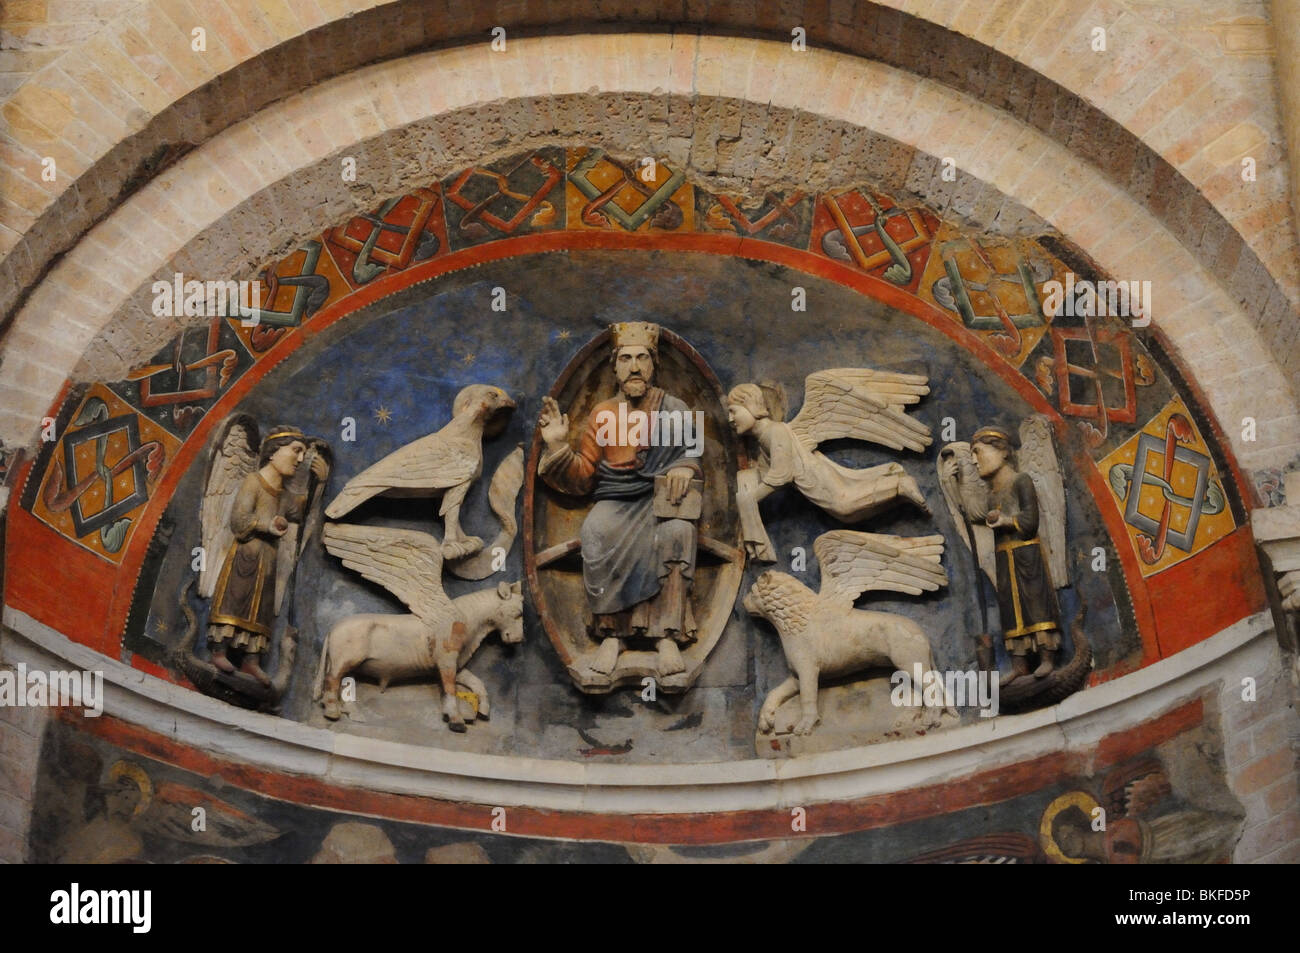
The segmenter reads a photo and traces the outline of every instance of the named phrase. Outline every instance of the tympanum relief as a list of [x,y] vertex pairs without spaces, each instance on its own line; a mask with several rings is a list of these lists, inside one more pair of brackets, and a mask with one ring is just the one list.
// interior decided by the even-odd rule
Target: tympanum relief
[[[1086,684],[1095,648],[1080,630],[1086,607],[1115,620],[1104,577],[1081,575],[1066,541],[1098,539],[1095,516],[1072,528],[1066,501],[1079,497],[1061,463],[1078,442],[1072,431],[968,373],[933,331],[910,336],[868,314],[858,334],[814,340],[776,321],[686,313],[669,319],[673,303],[647,277],[639,292],[648,305],[587,312],[569,297],[569,315],[540,326],[505,318],[484,329],[447,319],[463,312],[473,281],[436,308],[422,302],[322,337],[317,347],[215,430],[202,463],[200,538],[186,537],[178,514],[165,559],[174,568],[192,538],[208,561],[187,574],[167,569],[172,604],[194,619],[170,659],[176,673],[221,699],[337,731],[486,753],[621,759],[786,757],[909,738],[1059,701]],[[355,436],[337,424],[359,421]]]
[[[528,601],[578,692],[599,696],[626,687],[672,695],[690,692],[731,620],[754,619],[741,639],[777,638],[788,674],[765,690],[754,716],[757,753],[787,755],[921,734],[958,722],[951,685],[936,668],[935,633],[926,631],[924,605],[949,585],[944,541],[913,467],[933,442],[924,402],[931,389],[926,374],[865,367],[829,368],[805,376],[802,409],[787,422],[785,387],[771,381],[738,384],[725,394],[705,359],[684,339],[653,322],[611,324],[578,352],[537,407],[529,462],[521,445],[498,460],[486,496],[498,530],[489,544],[463,527],[461,514],[484,467],[484,441],[499,437],[517,403],[506,385],[471,384],[454,395],[446,425],[391,452],[347,480],[320,514],[332,453],[325,441],[281,425],[262,438],[251,416],[233,415],[214,440],[203,506],[204,550],[218,554],[199,576],[198,594],[209,599],[207,659],[187,651],[181,668],[206,691],[238,703],[273,708],[293,670],[298,633],[291,621],[277,629],[303,548],[320,544],[347,569],[399,599],[408,613],[360,612],[339,618],[319,639],[311,693],[328,723],[366,720],[355,706],[355,682],[436,682],[440,717],[455,733],[492,715],[488,686],[466,666],[486,637],[497,632],[505,646],[524,642]],[[1007,671],[997,679],[1004,705],[1021,708],[1058,700],[1081,686],[1090,662],[1088,642],[1076,626],[1073,658],[1064,665],[1057,585],[1066,585],[1064,485],[1048,423],[1032,416],[1018,430],[984,426],[967,442],[948,442],[935,457],[941,495],[979,574],[980,628],[971,641],[981,677],[998,672],[989,611],[996,602]],[[821,533],[811,543],[821,586],[809,586],[807,559],[785,571],[762,566],[784,561],[765,524],[764,502],[786,487],[844,528]],[[900,457],[864,467],[846,467],[818,447],[868,443]],[[925,521],[935,531],[907,537],[852,528],[887,522],[894,513]],[[405,517],[441,533],[369,520],[375,499],[397,500]],[[516,514],[522,487],[525,583],[504,577],[521,521]],[[920,598],[912,616],[870,607],[880,593]],[[444,574],[488,584],[453,596],[445,589]],[[283,633],[275,679],[263,670],[276,630]],[[883,692],[903,681],[912,693]]]

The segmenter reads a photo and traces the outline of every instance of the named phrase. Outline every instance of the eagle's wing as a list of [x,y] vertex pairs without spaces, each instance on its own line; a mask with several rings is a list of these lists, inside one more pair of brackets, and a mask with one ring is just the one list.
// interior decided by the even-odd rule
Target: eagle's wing
[[944,547],[944,536],[907,537],[842,530],[834,530],[821,535],[814,541],[814,551],[820,564],[822,581],[819,600],[849,608],[862,592],[884,590],[916,595],[947,585],[947,575],[940,562]]
[[257,469],[257,449],[261,442],[256,420],[245,414],[233,414],[224,421],[213,438],[200,513],[203,558],[199,581],[199,595],[211,599],[234,537],[230,527],[230,518],[235,498],[246,476]]
[[416,440],[393,452],[350,480],[325,510],[326,515],[337,519],[370,498],[390,489],[444,489],[456,486],[473,478],[481,465],[481,445],[473,439],[467,439],[445,429]]
[[930,444],[931,436],[928,426],[907,416],[903,408],[918,401],[929,389],[925,375],[909,374],[850,368],[822,370],[809,375],[805,381],[804,403],[799,413],[790,423],[791,431],[810,449],[827,440],[846,437],[870,441],[897,450],[906,449],[920,451]]
[[340,558],[346,567],[358,572],[365,578],[382,586],[399,598],[420,619],[430,622],[446,619],[451,611],[451,601],[443,590],[442,577],[443,558],[440,540],[429,534],[412,530],[352,524],[326,523],[323,532],[323,541],[328,551]]
[[1050,425],[1043,415],[1034,415],[1025,419],[1020,428],[1020,447],[1018,458],[1021,471],[1029,474],[1034,482],[1039,508],[1039,537],[1045,547],[1052,585],[1058,589],[1070,584],[1065,534],[1066,508],[1062,473],[1055,450]]

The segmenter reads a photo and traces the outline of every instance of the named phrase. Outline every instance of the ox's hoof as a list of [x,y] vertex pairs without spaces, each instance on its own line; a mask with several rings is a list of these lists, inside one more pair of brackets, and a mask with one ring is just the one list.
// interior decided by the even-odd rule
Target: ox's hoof
[[448,723],[448,726],[453,732],[462,733],[466,731],[466,723],[459,710],[458,699],[457,703],[453,710],[448,711],[445,707],[442,713],[443,721]]
[[339,700],[335,698],[327,698],[324,703],[324,717],[329,720],[334,721],[338,720],[341,716],[341,706]]

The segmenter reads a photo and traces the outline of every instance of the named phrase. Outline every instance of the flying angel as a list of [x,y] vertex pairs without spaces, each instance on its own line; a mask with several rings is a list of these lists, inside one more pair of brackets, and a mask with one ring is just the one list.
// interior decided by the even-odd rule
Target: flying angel
[[916,482],[897,461],[858,470],[839,465],[816,449],[823,441],[848,438],[871,442],[896,450],[921,451],[931,443],[930,428],[906,414],[906,409],[930,392],[924,375],[880,371],[866,368],[843,368],[818,371],[806,377],[804,406],[792,420],[785,422],[785,396],[780,385],[748,383],[734,387],[727,397],[729,422],[739,435],[753,434],[759,448],[758,467],[739,471],[738,492],[746,545],[751,555],[766,562],[776,559],[758,513],[757,503],[780,487],[792,483],[808,500],[845,523],[857,523],[906,498],[928,513],[926,501]]
[[235,414],[225,420],[214,438],[201,507],[202,559],[199,581],[199,595],[212,599],[208,633],[213,665],[222,672],[234,673],[234,665],[227,657],[228,648],[242,651],[241,670],[266,686],[271,681],[259,664],[269,650],[275,620],[283,605],[294,568],[309,541],[320,527],[319,505],[330,470],[329,445],[293,427],[279,426],[262,439],[255,419],[245,414]]
[[501,388],[487,385],[471,385],[459,391],[453,403],[453,418],[442,429],[399,448],[350,480],[326,508],[326,515],[333,519],[343,516],[370,498],[380,495],[403,497],[442,496],[438,516],[444,519],[443,556],[450,561],[475,554],[484,546],[481,538],[466,535],[460,526],[459,513],[469,487],[482,474],[482,440],[504,424],[504,414],[516,405]]
[[918,596],[947,585],[947,575],[941,563],[944,545],[943,536],[908,537],[838,530],[819,535],[812,547],[821,567],[821,589],[817,594],[789,574],[772,570],[763,571],[742,602],[747,611],[772,623],[780,636],[791,675],[768,694],[760,710],[759,729],[765,734],[773,729],[779,706],[798,693],[802,715],[794,727],[794,734],[809,735],[818,723],[818,679],[847,676],[871,667],[886,667],[912,675],[919,664],[922,674],[933,671],[932,649],[926,635],[915,622],[901,615],[853,608],[855,600],[866,591],[889,591]]

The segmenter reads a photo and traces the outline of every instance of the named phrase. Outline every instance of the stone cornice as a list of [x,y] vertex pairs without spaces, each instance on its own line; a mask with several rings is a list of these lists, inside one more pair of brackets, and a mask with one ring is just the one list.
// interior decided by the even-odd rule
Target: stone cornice
[[98,654],[13,609],[5,609],[4,659],[46,669],[75,669],[104,672],[104,713],[215,756],[345,787],[477,804],[600,814],[668,814],[775,809],[860,798],[935,784],[1065,751],[1090,749],[1108,736],[1153,719],[1221,679],[1264,674],[1256,669],[1267,650],[1272,625],[1267,613],[1257,614],[1166,660],[1079,693],[1058,706],[1024,715],[1002,716],[930,736],[784,760],[753,759],[735,762],[684,764],[597,764],[478,754],[366,738],[237,709]]

